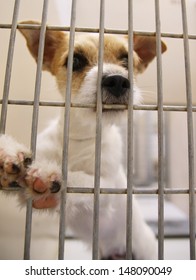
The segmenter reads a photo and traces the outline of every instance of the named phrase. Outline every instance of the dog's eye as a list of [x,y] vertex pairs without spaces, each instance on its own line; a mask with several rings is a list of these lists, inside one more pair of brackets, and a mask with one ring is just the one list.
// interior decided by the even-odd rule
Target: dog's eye
[[123,67],[127,69],[128,69],[128,54],[124,54],[124,55],[120,57],[121,62]]
[[[77,53],[75,53],[73,57],[73,72],[75,71],[79,71],[83,69],[88,63],[88,61],[84,55]],[[68,57],[66,60],[65,66],[67,67],[68,61]]]

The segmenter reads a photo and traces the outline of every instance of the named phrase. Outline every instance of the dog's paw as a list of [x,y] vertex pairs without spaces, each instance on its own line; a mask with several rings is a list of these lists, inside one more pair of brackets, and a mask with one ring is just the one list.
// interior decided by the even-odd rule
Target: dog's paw
[[24,145],[20,144],[13,139],[12,137],[5,135],[1,135],[0,138],[0,186],[1,188],[7,190],[5,189],[16,187],[20,185],[20,181],[22,180],[26,173],[26,171],[28,167],[31,163],[32,162],[31,157],[31,153]]
[[5,135],[0,135],[0,188],[4,190],[8,190],[12,189],[21,188],[18,192],[19,198],[22,204],[25,203],[28,198],[32,198],[33,202],[33,207],[39,209],[52,208],[56,207],[59,203],[60,192],[61,188],[61,171],[59,167],[56,163],[52,162],[43,161],[32,162],[32,156],[30,151],[23,145],[15,141],[12,137]]
[[55,163],[41,162],[35,162],[28,168],[27,173],[25,177],[25,183],[27,187],[25,188],[24,195],[25,199],[28,198],[32,198],[33,202],[33,207],[37,209],[55,208],[59,204],[61,187],[61,175],[59,168]]

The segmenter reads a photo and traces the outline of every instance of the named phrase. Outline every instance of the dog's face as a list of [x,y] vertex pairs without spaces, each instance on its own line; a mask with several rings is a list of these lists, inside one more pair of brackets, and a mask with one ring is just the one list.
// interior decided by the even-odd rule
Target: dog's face
[[[130,83],[128,79],[128,41],[126,36],[105,35],[104,40],[104,56],[101,87],[102,89],[102,100],[103,104],[127,104],[130,91]],[[98,63],[99,36],[94,34],[92,35],[76,34],[74,49],[73,64],[72,91],[72,102],[88,104],[96,104],[97,89]],[[51,72],[56,77],[57,83],[61,93],[65,95],[65,90],[67,75],[68,58],[69,34],[57,31],[48,30],[46,33],[43,65],[43,69]],[[155,37],[134,36],[134,51],[133,55],[134,69],[133,76],[144,71],[144,70],[156,55],[156,42]],[[39,30],[35,30],[21,29],[21,32],[25,37],[27,41],[27,45],[31,53],[36,60],[38,55],[39,37],[40,33]],[[141,95],[135,84],[134,85],[134,104],[138,104],[140,101]],[[162,52],[166,51],[166,46],[162,41]],[[34,24],[38,24],[35,22],[30,21],[22,23]]]
[[[104,55],[101,86],[102,90],[102,104],[127,104],[130,86],[128,79],[128,45],[126,37],[107,35],[104,38]],[[72,98],[73,102],[79,103],[94,104],[96,103],[97,90],[98,64],[98,59],[99,39],[97,35],[80,35],[76,37],[73,62],[73,75]],[[138,56],[134,53],[134,69],[137,69],[137,65],[139,62]],[[65,74],[66,68],[63,73],[61,70],[57,80],[61,82]],[[140,95],[135,93],[134,97],[135,103],[138,103]],[[67,53],[64,60],[66,61],[68,53]]]

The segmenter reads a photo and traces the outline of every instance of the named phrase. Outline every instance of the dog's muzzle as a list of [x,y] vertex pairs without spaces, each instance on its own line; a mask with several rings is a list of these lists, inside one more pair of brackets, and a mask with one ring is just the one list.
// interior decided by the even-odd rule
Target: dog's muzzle
[[128,96],[130,88],[130,83],[128,79],[120,75],[107,75],[109,76],[104,76],[102,79],[102,100],[103,104],[127,104],[128,100]]

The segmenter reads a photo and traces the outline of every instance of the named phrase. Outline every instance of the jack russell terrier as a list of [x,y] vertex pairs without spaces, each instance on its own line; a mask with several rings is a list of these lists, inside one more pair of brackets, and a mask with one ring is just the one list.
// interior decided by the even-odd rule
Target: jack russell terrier
[[[36,158],[32,163],[31,156],[31,151],[8,135],[0,135],[0,183],[2,190],[18,186],[22,188],[18,193],[22,204],[29,198],[32,198],[34,209],[58,209],[60,200],[63,140],[63,134],[64,112],[58,119],[53,121],[38,137],[37,144]],[[94,184],[96,108],[71,108],[69,139],[68,164],[68,187],[75,187],[92,188]],[[102,90],[102,104],[127,104],[130,91],[130,82],[128,78],[128,43],[127,36],[105,35],[104,40],[104,53],[103,74],[101,86]],[[123,167],[123,141],[119,128],[122,123],[126,121],[126,110],[110,110],[104,109],[102,119],[101,166],[100,184],[102,188],[125,188],[127,183],[125,171]],[[74,103],[95,104],[97,91],[99,37],[96,35],[76,34],[74,49],[73,64],[72,90],[71,101]],[[104,259],[117,259],[124,258],[126,250],[126,195],[100,195],[100,206],[99,235],[100,257]],[[64,96],[66,84],[68,57],[69,34],[60,31],[46,30],[45,45],[43,64],[43,69],[48,71],[55,76],[60,93]],[[89,244],[92,239],[93,225],[93,194],[72,194],[67,194],[66,215],[67,224],[77,237]],[[133,255],[135,259],[157,259],[157,243],[153,233],[142,217],[137,202],[133,197],[133,216],[132,233]],[[134,77],[139,73],[143,72],[156,55],[156,42],[155,37],[134,36],[134,51],[133,55],[134,65]],[[33,57],[37,60],[40,30],[20,29],[26,40],[28,48]],[[134,104],[140,104],[141,94],[134,81],[133,92]],[[166,51],[166,46],[162,41],[162,53]],[[28,21],[24,24],[39,24],[33,21]]]

